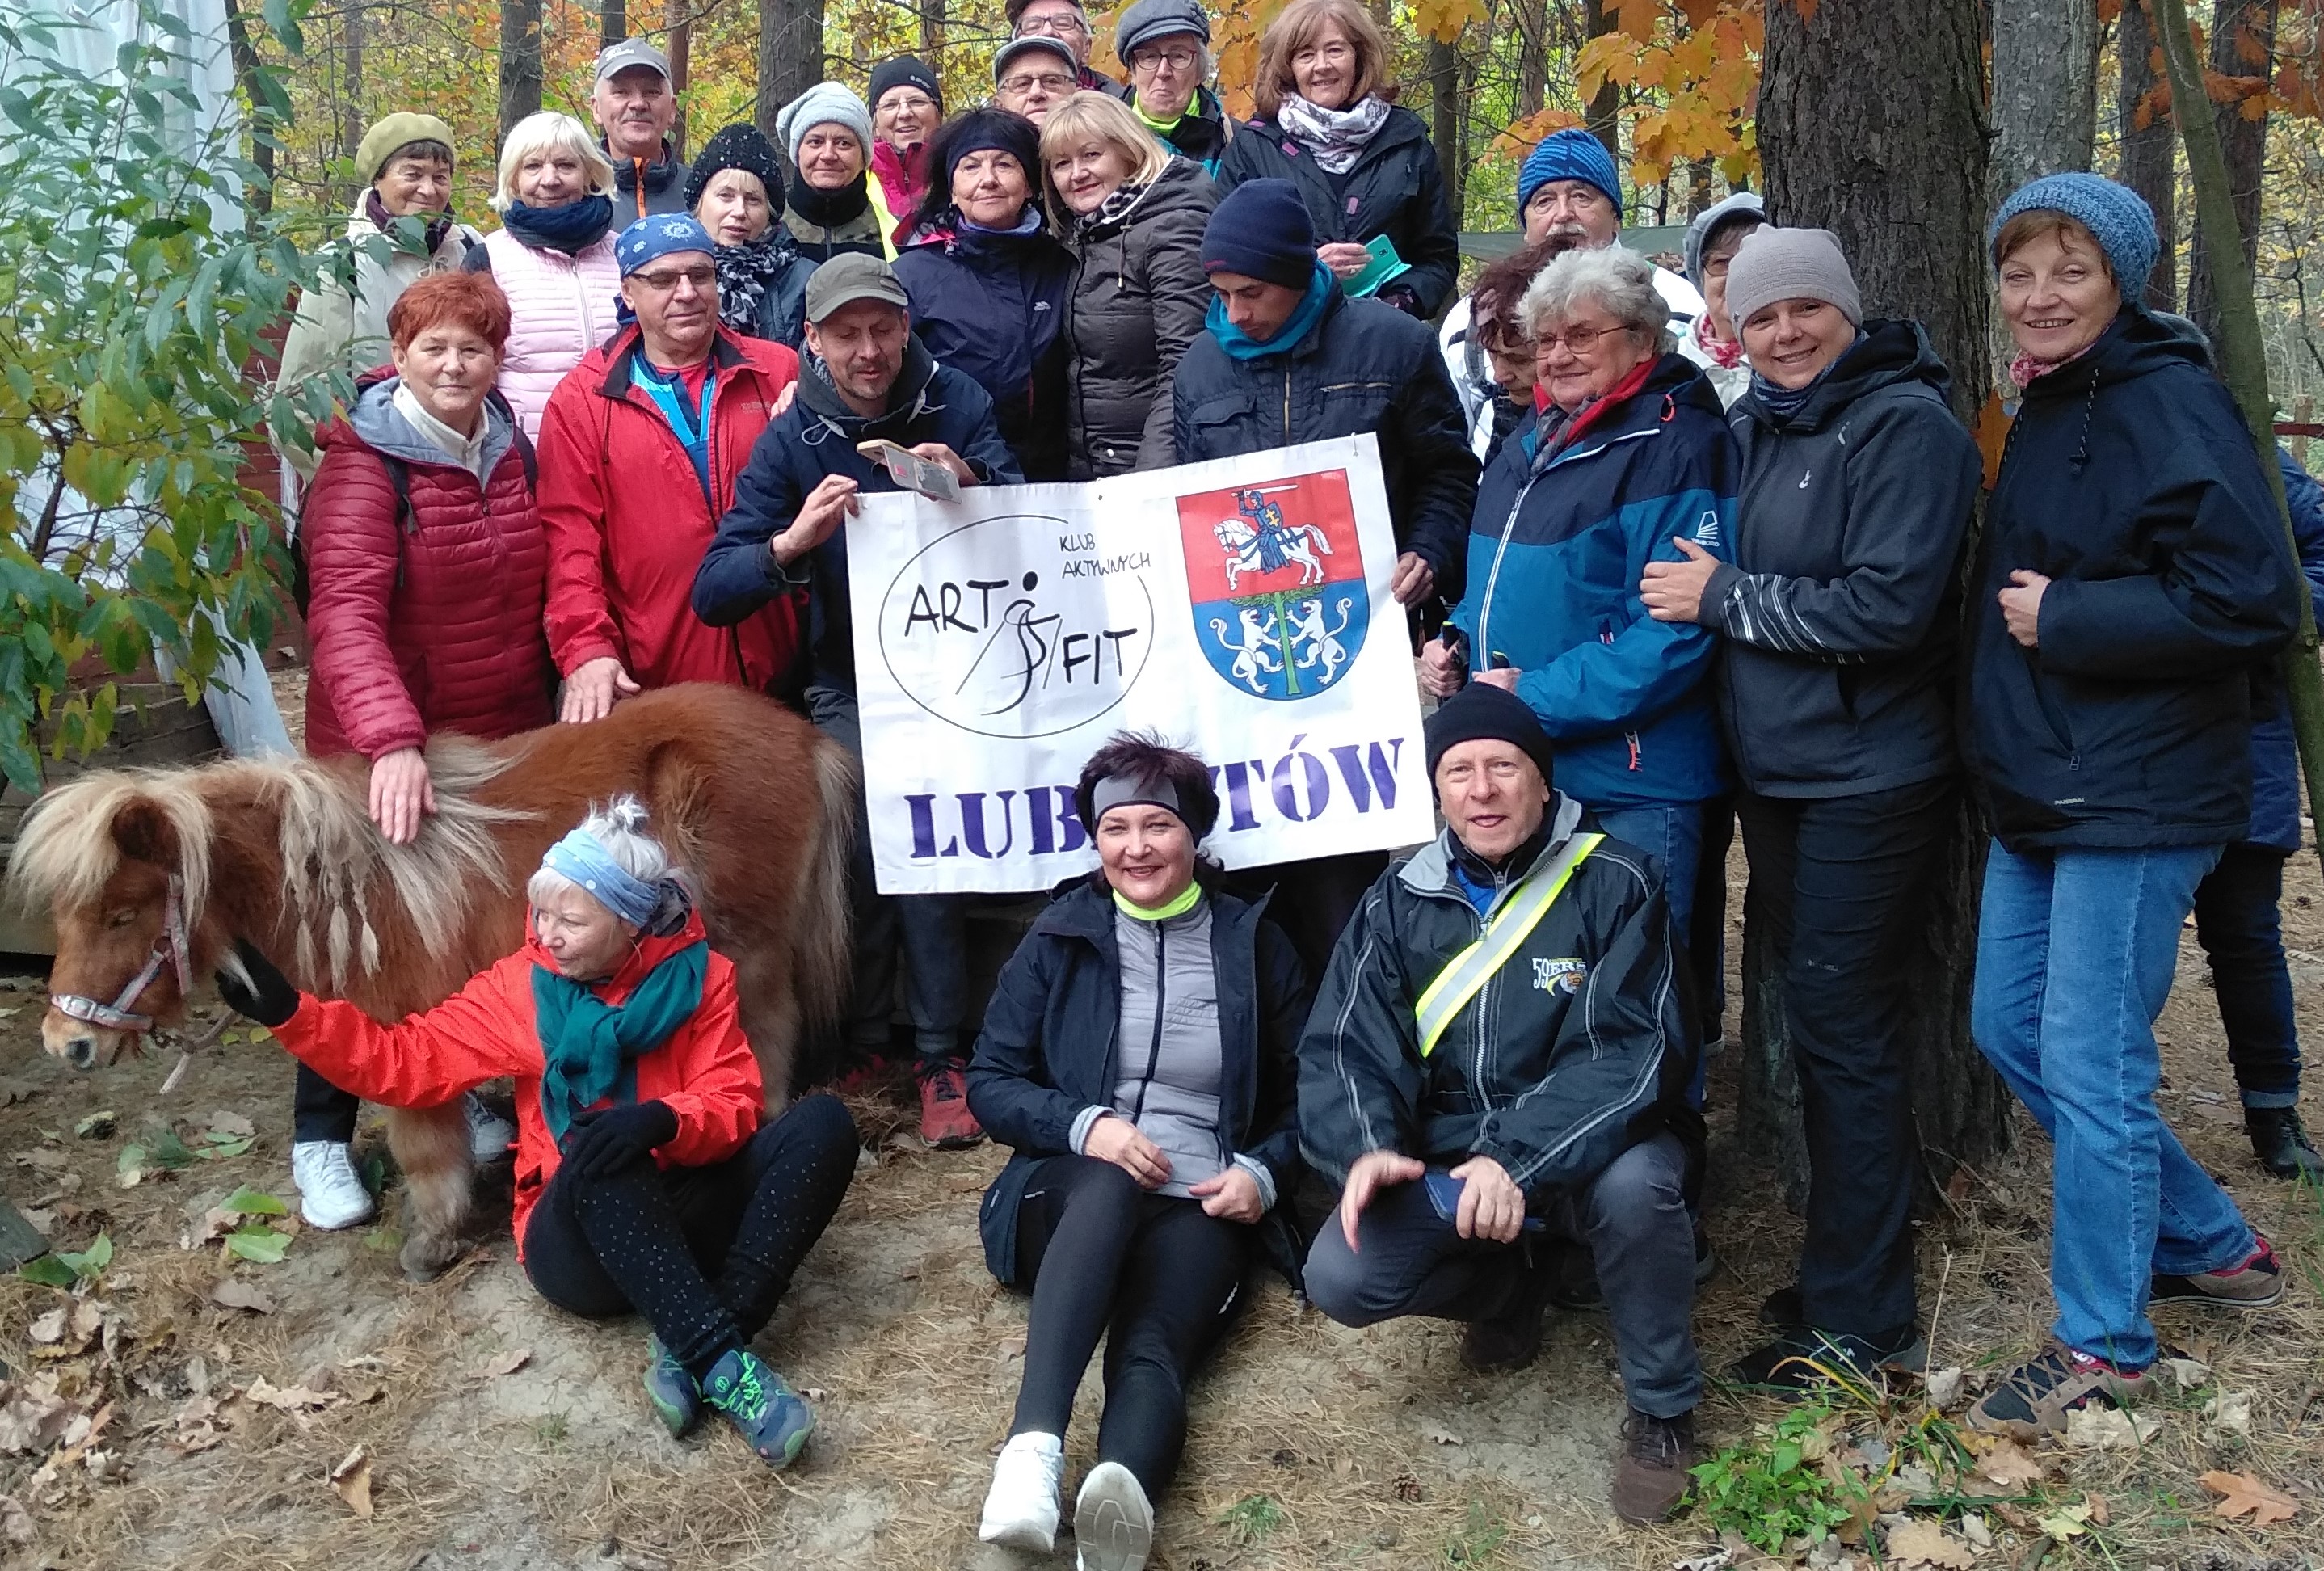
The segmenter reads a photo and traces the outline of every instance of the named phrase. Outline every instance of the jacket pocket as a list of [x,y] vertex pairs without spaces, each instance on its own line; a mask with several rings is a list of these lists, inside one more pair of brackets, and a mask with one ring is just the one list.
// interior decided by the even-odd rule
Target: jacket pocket
[[1186,417],[1199,451],[1194,455],[1181,455],[1187,461],[1249,452],[1268,445],[1259,440],[1257,410],[1250,395],[1239,393],[1205,400],[1193,407]]
[[1333,434],[1350,434],[1378,430],[1397,385],[1387,380],[1343,380],[1326,384],[1315,390],[1322,430]]

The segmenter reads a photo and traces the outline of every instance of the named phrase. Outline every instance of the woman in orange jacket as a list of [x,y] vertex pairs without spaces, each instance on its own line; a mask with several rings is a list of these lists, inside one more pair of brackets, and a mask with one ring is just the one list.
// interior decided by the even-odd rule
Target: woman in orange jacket
[[268,1027],[296,1057],[367,1100],[391,1106],[435,1106],[498,1077],[514,1076],[519,1126],[514,1224],[520,1261],[543,1298],[585,1317],[640,1312],[653,1329],[646,1391],[674,1436],[691,1430],[706,1405],[726,1415],[761,1457],[779,1468],[797,1458],[815,1424],[811,1408],[746,1346],[770,1317],[802,1258],[828,1224],[853,1176],[858,1140],[846,1109],[831,1095],[810,1096],[763,1125],[761,1074],[738,1021],[733,965],[708,948],[703,924],[661,846],[643,833],[644,807],[623,795],[553,846],[528,885],[530,939],[437,1007],[391,1028],[348,1004],[300,993],[245,940],[217,979],[226,1003]]

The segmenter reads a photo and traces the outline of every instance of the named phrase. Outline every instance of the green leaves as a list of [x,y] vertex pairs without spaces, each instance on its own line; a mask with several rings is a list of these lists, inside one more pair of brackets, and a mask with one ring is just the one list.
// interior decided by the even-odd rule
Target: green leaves
[[18,1274],[24,1280],[68,1290],[82,1280],[95,1280],[111,1263],[114,1252],[109,1234],[102,1232],[84,1252],[55,1251],[20,1266]]
[[1771,1428],[1763,1426],[1752,1441],[1728,1449],[1692,1469],[1700,1506],[1715,1529],[1736,1532],[1767,1554],[1781,1556],[1787,1539],[1803,1537],[1818,1543],[1850,1519],[1850,1511],[1837,1502],[1830,1477],[1808,1461],[1809,1436],[1824,1440],[1819,1428],[1827,1415],[1823,1409],[1812,1405],[1794,1409]]

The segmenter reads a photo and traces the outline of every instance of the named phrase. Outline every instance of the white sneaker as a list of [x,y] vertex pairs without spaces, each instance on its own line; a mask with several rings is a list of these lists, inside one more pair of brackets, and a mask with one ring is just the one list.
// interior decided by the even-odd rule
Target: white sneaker
[[477,1094],[472,1091],[464,1095],[463,1101],[469,1133],[472,1159],[479,1164],[498,1161],[507,1156],[510,1147],[518,1135],[515,1126],[492,1111]]
[[346,1142],[306,1141],[293,1143],[291,1174],[301,1197],[300,1214],[307,1224],[324,1230],[341,1230],[366,1222],[376,1215],[376,1202],[364,1184],[352,1161],[351,1146]]
[[980,1518],[979,1537],[982,1542],[1047,1553],[1053,1550],[1060,1515],[1060,1494],[1064,1468],[1061,1437],[1028,1432],[1010,1438],[996,1460],[992,1482]]
[[1140,1571],[1145,1566],[1154,1539],[1154,1513],[1144,1489],[1134,1474],[1119,1463],[1101,1462],[1087,1475],[1078,1494],[1074,1523],[1078,1571]]

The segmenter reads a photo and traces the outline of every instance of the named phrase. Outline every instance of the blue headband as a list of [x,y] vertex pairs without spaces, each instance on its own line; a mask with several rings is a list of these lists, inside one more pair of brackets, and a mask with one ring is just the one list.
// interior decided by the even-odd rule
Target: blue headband
[[580,886],[625,922],[643,929],[652,922],[661,901],[660,887],[638,879],[618,864],[602,842],[577,827],[552,846],[544,855],[542,865]]
[[616,256],[621,275],[625,278],[661,256],[693,252],[715,255],[715,243],[705,227],[695,218],[686,214],[660,214],[640,218],[623,229],[616,238]]

